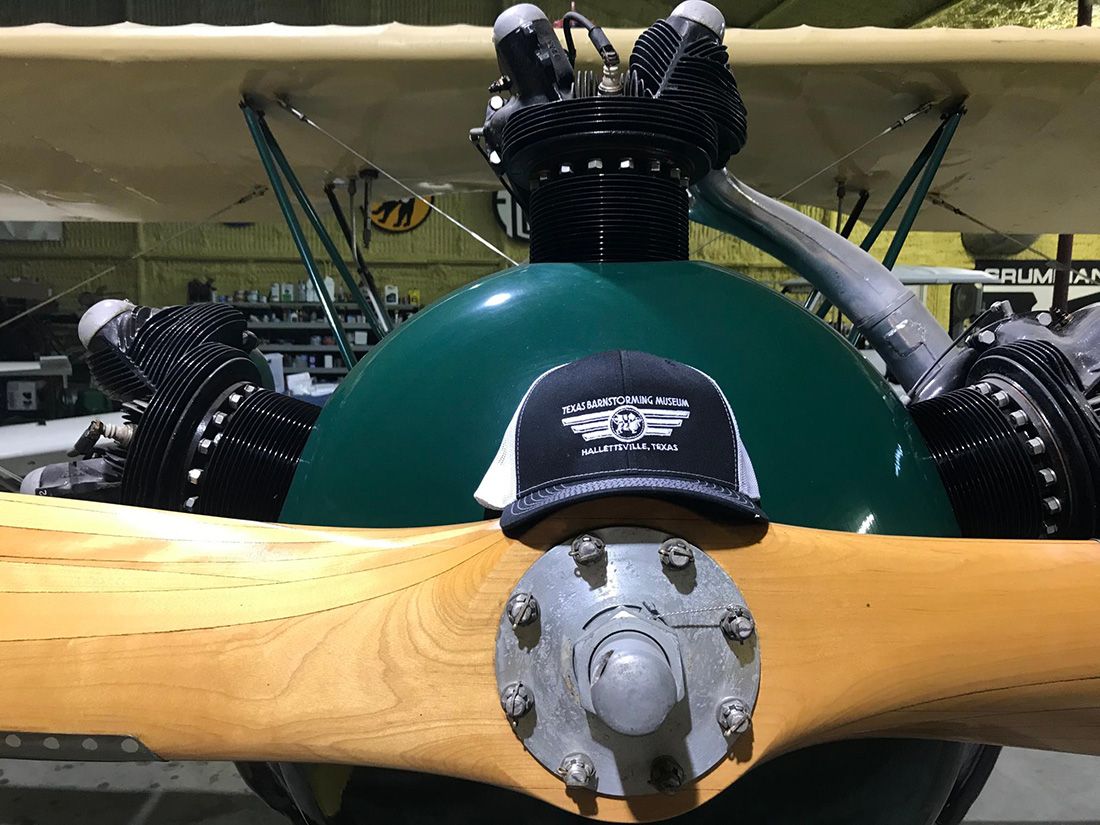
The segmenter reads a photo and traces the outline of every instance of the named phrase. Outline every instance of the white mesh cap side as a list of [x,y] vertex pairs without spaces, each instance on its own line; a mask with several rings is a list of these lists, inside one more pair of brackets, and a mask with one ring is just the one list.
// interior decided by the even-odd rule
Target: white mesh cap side
[[505,432],[498,451],[474,494],[475,500],[484,507],[491,510],[502,510],[518,498],[518,469],[516,461],[516,430],[518,419],[532,391],[549,374],[566,365],[562,364],[545,371],[534,381],[521,400],[514,413]]
[[759,501],[761,496],[755,471],[741,435],[736,418],[725,394],[711,376],[694,367],[688,366],[706,379],[710,383],[724,403],[728,415],[736,445],[738,483],[739,491],[753,499]]

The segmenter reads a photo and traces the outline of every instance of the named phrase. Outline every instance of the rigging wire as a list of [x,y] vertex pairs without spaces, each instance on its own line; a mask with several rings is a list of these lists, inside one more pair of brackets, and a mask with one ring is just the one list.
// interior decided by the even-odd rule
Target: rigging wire
[[[903,127],[919,116],[930,111],[935,104],[927,101],[903,116],[845,154],[821,168],[776,197],[777,200],[783,200],[791,194],[822,175],[830,172],[843,162],[877,141],[883,137]],[[720,231],[717,235],[708,240],[691,252],[692,259],[705,248],[728,234]]]
[[934,193],[930,193],[927,197],[930,202],[958,216],[970,221],[991,233],[999,236],[1019,246],[1019,251],[1030,251],[1039,256],[1044,263],[1050,264],[1053,268],[1073,273],[1077,271],[1072,267],[1050,258],[1032,244],[1025,243],[1018,238],[1004,232],[978,219]]
[[202,225],[216,220],[230,210],[263,195],[267,192],[267,186],[255,185],[250,192],[201,219],[188,224],[179,231],[160,239],[150,246],[144,247],[127,258],[110,265],[87,278],[7,319],[0,321],[0,330],[69,294],[116,270],[121,266],[139,259],[148,254],[195,230]]
[[277,97],[276,100],[279,105],[297,119],[316,130],[398,186],[415,198],[465,232],[477,241],[513,266],[519,263],[475,231],[448,214],[410,187],[386,171],[328,130],[318,124],[305,113],[291,105],[285,97]]
[[0,466],[0,477],[14,484],[14,488],[13,491],[18,492],[22,484],[24,477],[13,472],[2,466]]
[[930,102],[926,102],[900,118],[866,141],[839,158],[823,167],[806,178],[788,189],[776,198],[781,201],[808,183],[833,169],[839,164],[861,151],[868,146],[890,133],[906,125],[917,117],[931,110],[934,104]]

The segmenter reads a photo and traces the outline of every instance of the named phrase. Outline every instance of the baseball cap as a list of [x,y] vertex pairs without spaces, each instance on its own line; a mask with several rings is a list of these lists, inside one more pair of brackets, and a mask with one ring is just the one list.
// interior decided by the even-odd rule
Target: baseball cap
[[744,521],[765,522],[756,476],[728,400],[712,378],[689,365],[643,352],[618,350],[595,354],[544,372],[528,389],[511,420],[498,451],[474,496],[483,507],[501,512],[500,525],[506,534],[515,535],[546,515],[571,503],[612,495],[644,495],[705,506]]

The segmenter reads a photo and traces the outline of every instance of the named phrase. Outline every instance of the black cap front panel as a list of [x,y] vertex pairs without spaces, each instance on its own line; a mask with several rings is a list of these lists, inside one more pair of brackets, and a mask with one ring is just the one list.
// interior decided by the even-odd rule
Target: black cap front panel
[[709,479],[738,490],[737,438],[727,404],[714,385],[704,374],[673,361],[636,351],[613,351],[586,358],[547,373],[531,390],[516,421],[516,454],[517,490],[520,496],[555,483],[615,476],[648,475]]

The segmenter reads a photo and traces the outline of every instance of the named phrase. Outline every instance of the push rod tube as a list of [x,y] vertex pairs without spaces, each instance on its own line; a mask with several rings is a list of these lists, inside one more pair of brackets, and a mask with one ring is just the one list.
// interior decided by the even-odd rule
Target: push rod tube
[[892,374],[907,391],[952,343],[948,334],[912,292],[878,261],[843,237],[804,214],[754,190],[722,170],[715,170],[705,177],[694,189],[693,219],[746,240],[791,267],[846,315],[884,360]]

